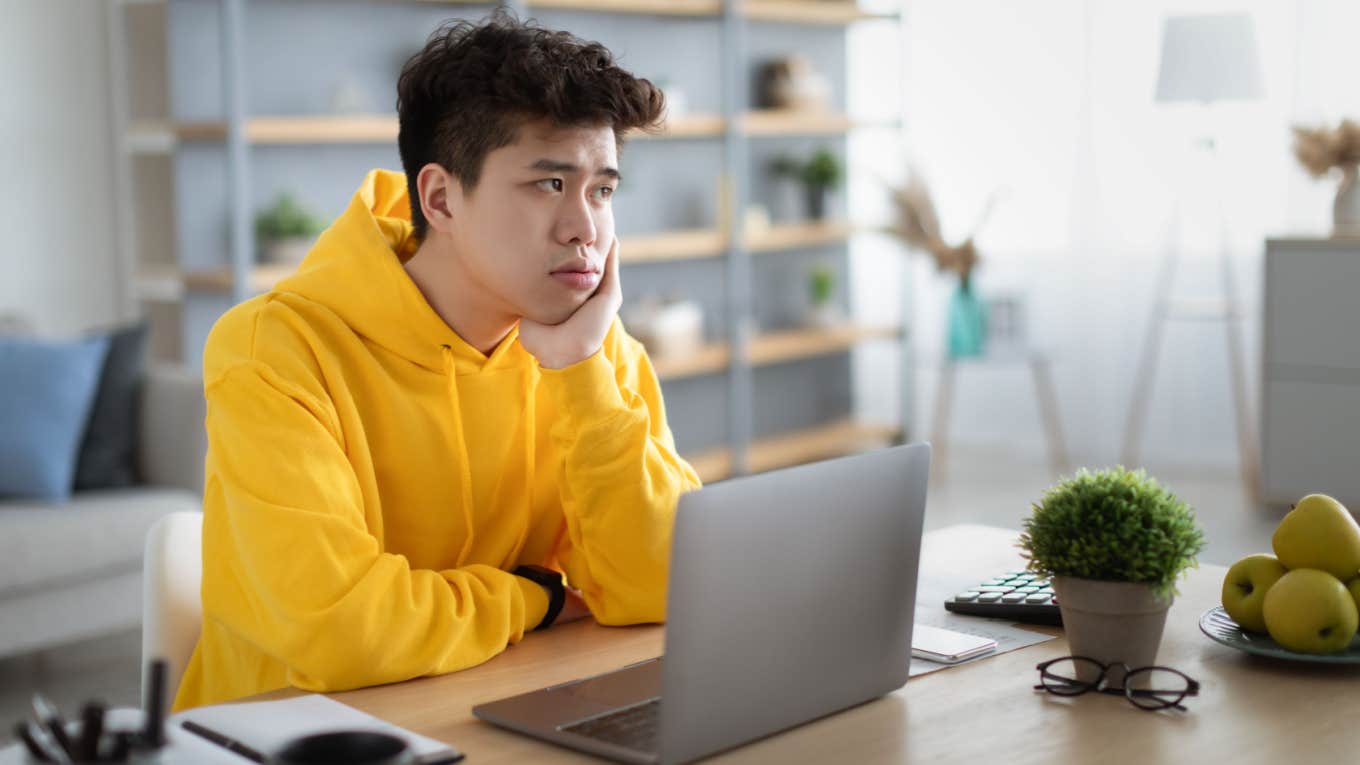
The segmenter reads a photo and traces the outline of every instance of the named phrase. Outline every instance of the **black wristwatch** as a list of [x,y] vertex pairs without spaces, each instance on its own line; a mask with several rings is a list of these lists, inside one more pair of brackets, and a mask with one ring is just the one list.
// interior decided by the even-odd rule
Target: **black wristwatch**
[[565,587],[561,573],[537,565],[522,565],[513,570],[514,575],[530,580],[547,589],[549,594],[549,603],[548,608],[542,620],[534,629],[539,630],[545,629],[552,625],[564,606],[566,595]]

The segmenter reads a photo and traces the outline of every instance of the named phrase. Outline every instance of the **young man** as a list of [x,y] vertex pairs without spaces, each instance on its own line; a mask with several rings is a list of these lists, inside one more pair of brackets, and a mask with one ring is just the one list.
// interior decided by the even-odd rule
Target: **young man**
[[624,132],[657,124],[664,103],[658,89],[616,67],[607,49],[498,15],[483,24],[445,26],[405,66],[398,84],[399,144],[405,175],[374,170],[292,277],[223,315],[208,338],[204,361],[209,449],[204,507],[202,632],[173,706],[178,710],[282,687],[335,691],[454,671],[486,661],[534,629],[588,614],[610,625],[663,621],[670,537],[677,497],[700,482],[675,451],[655,374],[641,346],[624,332],[616,317],[621,298],[611,196],[619,181],[617,149]]

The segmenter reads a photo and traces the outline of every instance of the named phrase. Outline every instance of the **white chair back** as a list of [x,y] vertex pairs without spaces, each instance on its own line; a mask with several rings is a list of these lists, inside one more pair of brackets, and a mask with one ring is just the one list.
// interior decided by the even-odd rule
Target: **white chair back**
[[158,520],[148,533],[144,553],[142,650],[142,697],[144,706],[149,689],[146,685],[146,670],[152,658],[161,658],[167,661],[165,709],[169,710],[200,633],[202,611],[200,589],[202,573],[202,514],[197,512],[173,512]]

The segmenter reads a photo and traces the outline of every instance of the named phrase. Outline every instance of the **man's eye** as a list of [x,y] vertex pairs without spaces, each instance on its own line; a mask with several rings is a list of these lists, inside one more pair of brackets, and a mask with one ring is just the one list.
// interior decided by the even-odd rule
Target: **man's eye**
[[598,198],[602,199],[607,199],[611,197],[614,192],[613,186],[603,186],[598,188],[596,193]]
[[538,187],[545,191],[562,191],[563,187],[563,183],[562,179],[556,178],[546,179],[537,182]]

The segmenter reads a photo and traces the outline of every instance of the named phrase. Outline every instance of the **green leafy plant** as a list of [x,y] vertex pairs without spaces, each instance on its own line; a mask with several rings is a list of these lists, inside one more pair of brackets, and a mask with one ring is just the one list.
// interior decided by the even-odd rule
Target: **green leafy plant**
[[799,176],[803,183],[810,188],[830,189],[835,187],[839,184],[841,177],[841,169],[839,161],[833,153],[825,148],[816,152],[806,164],[802,166],[799,172]]
[[799,178],[802,169],[802,165],[798,160],[791,156],[787,155],[781,155],[772,160],[769,165],[771,173],[778,177]]
[[1190,507],[1142,470],[1130,471],[1122,467],[1094,472],[1083,470],[1047,490],[1024,523],[1020,543],[1030,571],[1044,575],[1149,584],[1157,595],[1164,598],[1176,593],[1172,583],[1184,570],[1198,565],[1195,557],[1204,547],[1204,538]]
[[824,305],[832,300],[835,284],[835,274],[828,265],[819,265],[812,268],[809,272],[809,286],[811,299],[814,305]]
[[325,223],[297,202],[291,194],[285,193],[280,195],[273,206],[257,214],[255,221],[256,236],[259,241],[274,241],[296,237],[314,238],[324,230]]

